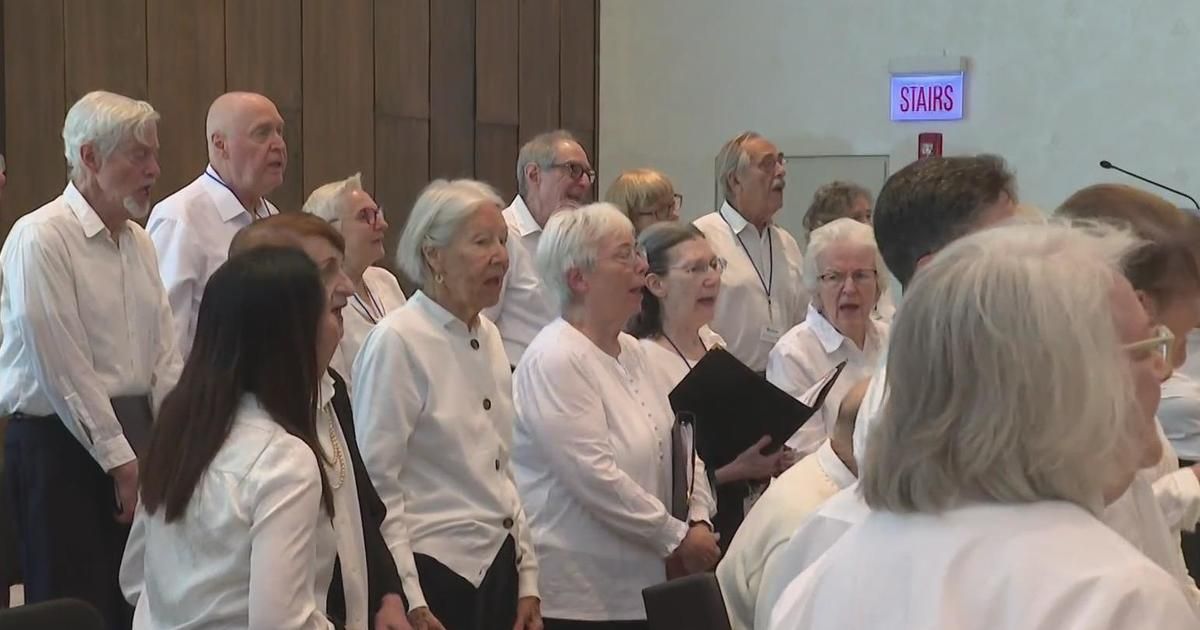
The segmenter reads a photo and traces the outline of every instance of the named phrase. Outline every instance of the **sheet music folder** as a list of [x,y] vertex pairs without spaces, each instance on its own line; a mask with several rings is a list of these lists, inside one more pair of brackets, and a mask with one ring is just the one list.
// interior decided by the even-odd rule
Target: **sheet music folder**
[[820,387],[810,407],[769,382],[722,348],[713,348],[699,361],[668,396],[676,415],[690,416],[695,424],[696,450],[711,471],[730,462],[765,435],[772,437],[766,453],[776,452],[821,406],[847,363],[841,362],[813,388]]

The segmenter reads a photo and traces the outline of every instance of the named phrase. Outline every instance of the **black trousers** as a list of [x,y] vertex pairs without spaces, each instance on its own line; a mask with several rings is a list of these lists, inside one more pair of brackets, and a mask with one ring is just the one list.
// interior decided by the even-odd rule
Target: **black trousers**
[[447,630],[512,630],[516,620],[518,593],[518,578],[516,560],[516,543],[510,535],[500,549],[478,588],[431,556],[418,553],[413,554],[422,591],[431,611]]
[[[1200,528],[1195,532],[1182,531],[1181,542],[1182,552],[1189,574],[1200,587]],[[1197,463],[1180,459],[1180,467],[1185,468]]]
[[553,619],[544,619],[544,630],[648,630],[648,621],[577,621]]
[[14,524],[27,604],[65,597],[79,598],[97,607],[110,630],[128,629],[131,625],[133,609],[124,600],[119,588],[119,568],[130,526],[115,522],[116,501],[113,481],[68,431],[56,416],[32,417],[15,414],[6,431],[4,473],[9,509]]

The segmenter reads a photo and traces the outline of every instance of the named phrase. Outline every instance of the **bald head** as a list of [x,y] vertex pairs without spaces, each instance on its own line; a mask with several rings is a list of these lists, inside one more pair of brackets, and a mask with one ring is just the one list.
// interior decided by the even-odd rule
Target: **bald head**
[[274,190],[282,183],[287,160],[287,151],[283,136],[284,122],[274,103],[264,95],[248,92],[231,92],[219,96],[210,107],[206,123],[209,159],[215,170],[244,204],[255,203]]

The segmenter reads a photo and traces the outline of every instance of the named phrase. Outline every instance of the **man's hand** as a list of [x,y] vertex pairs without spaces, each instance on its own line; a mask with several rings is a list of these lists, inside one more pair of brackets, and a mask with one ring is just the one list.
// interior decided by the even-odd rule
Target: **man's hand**
[[543,624],[540,609],[540,598],[530,596],[520,598],[518,602],[516,620],[513,630],[543,630]]
[[444,627],[427,606],[423,606],[414,609],[408,613],[408,620],[413,630],[446,630]]
[[720,558],[720,551],[715,537],[706,525],[694,525],[689,530],[680,544],[672,554],[681,562],[687,574],[699,573],[710,569],[715,566]]
[[374,630],[412,630],[407,617],[403,600],[397,594],[387,594],[382,599],[381,607],[374,619]]
[[116,497],[118,501],[118,512],[115,516],[117,522],[127,524],[132,522],[137,505],[139,484],[138,473],[138,462],[136,459],[111,469],[109,473],[113,478]]

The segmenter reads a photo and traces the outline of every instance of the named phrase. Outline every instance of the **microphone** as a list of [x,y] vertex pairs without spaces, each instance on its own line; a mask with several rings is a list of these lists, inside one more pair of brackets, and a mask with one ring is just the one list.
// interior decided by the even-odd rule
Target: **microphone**
[[1192,202],[1196,207],[1200,211],[1200,202],[1188,194],[1124,169],[1113,164],[1107,160],[1102,160],[1098,163],[1101,168],[1115,170],[1160,188],[1171,192],[1186,198]]

